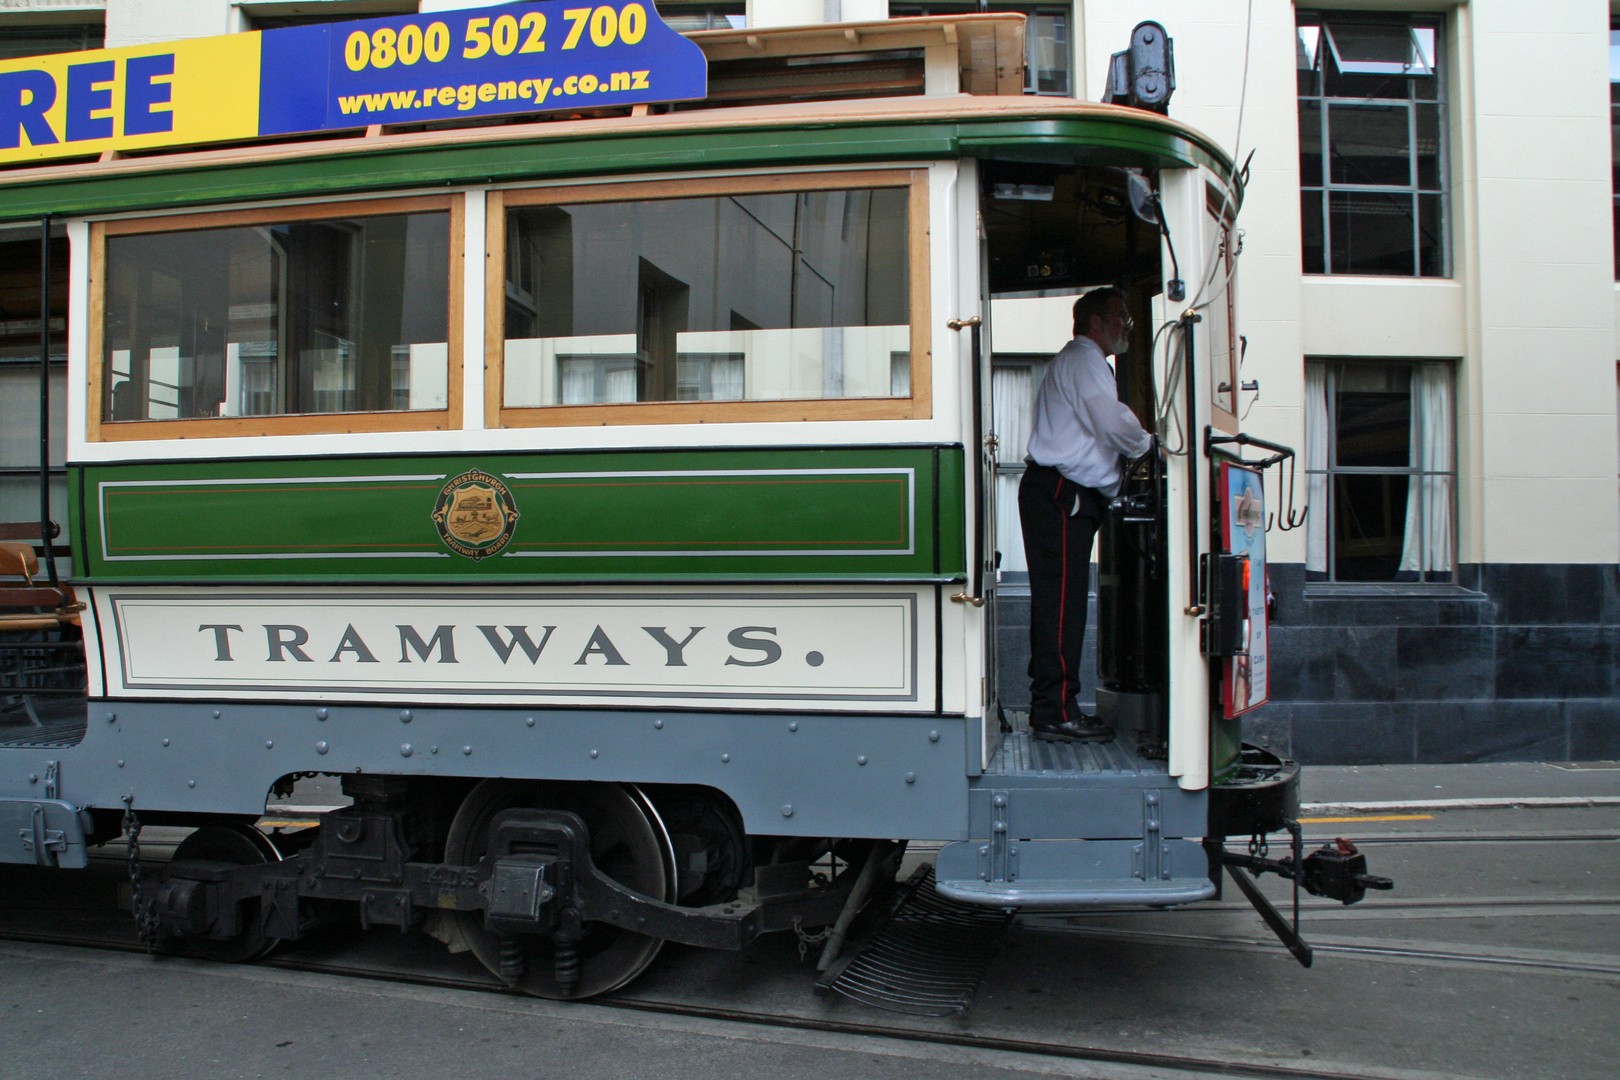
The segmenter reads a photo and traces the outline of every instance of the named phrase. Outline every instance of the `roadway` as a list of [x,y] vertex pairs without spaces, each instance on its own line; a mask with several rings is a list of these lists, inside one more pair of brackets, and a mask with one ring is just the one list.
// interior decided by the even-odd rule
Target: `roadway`
[[[50,923],[80,940],[130,944],[128,917],[107,911],[114,867],[71,893],[41,893],[37,871],[0,873],[0,1076],[328,1077],[457,1078],[915,1077],[1355,1077],[1612,1078],[1612,1029],[1620,1016],[1620,765],[1581,768],[1515,765],[1314,769],[1307,774],[1308,838],[1354,837],[1396,888],[1349,907],[1307,898],[1303,929],[1317,951],[1313,969],[1301,969],[1230,887],[1224,901],[1163,913],[1121,911],[1021,918],[1014,923],[968,1014],[941,1020],[899,1016],[812,991],[814,949],[803,963],[794,939],[775,935],[736,955],[668,947],[648,973],[612,1001],[565,1005],[499,993],[476,963],[418,935],[389,930],[302,943],[260,964],[231,966],[38,940],[42,902],[52,903]],[[1273,879],[1265,888],[1280,903],[1287,886]]]

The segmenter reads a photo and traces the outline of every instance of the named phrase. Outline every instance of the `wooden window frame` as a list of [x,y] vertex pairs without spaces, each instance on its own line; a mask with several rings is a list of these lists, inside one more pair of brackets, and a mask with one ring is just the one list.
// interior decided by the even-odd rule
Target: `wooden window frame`
[[[504,428],[666,424],[931,419],[931,370],[928,173],[926,169],[886,169],[629,182],[488,191],[486,207],[485,415],[487,428]],[[909,321],[911,336],[911,397],[837,398],[707,402],[632,402],[607,404],[512,407],[504,406],[504,325],[506,208],[576,203],[875,188],[907,188],[908,194]]]
[[[87,442],[97,442],[458,429],[462,426],[465,218],[465,203],[462,195],[426,196],[323,203],[93,222],[90,230],[89,273]],[[331,220],[436,211],[449,213],[447,408],[424,410],[391,410],[118,421],[104,420],[106,242],[109,237],[318,220]]]

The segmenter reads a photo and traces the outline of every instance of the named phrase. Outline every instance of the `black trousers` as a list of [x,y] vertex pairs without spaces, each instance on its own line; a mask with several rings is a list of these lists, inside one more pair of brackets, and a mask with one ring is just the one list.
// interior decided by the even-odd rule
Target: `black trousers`
[[[1081,717],[1076,698],[1080,688],[1079,672],[1086,621],[1091,557],[1096,533],[1106,512],[1108,501],[1100,492],[1065,479],[1055,468],[1030,464],[1019,488],[1019,508],[1031,589],[1030,663],[1031,693],[1030,724],[1048,727]],[[1078,496],[1079,510],[1071,514]]]

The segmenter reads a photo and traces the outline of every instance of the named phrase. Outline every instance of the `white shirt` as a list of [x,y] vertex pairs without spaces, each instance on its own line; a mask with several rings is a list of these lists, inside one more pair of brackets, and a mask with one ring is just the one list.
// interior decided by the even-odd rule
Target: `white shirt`
[[1120,456],[1137,457],[1149,450],[1151,439],[1129,408],[1118,400],[1115,378],[1099,346],[1089,336],[1076,337],[1055,356],[1037,392],[1028,455],[1035,463],[1056,468],[1065,478],[1111,497],[1117,493],[1123,479]]

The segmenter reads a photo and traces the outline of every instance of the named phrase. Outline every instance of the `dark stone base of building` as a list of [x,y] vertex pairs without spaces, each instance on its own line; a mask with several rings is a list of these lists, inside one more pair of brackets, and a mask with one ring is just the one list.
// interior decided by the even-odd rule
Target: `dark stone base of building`
[[[1620,759],[1620,567],[1588,564],[1464,564],[1455,585],[1307,585],[1302,564],[1273,564],[1270,571],[1279,607],[1271,638],[1271,703],[1245,717],[1246,738],[1308,764],[1332,765],[1506,761],[1583,761]],[[1000,698],[1009,708],[1028,704],[1027,598],[1010,589],[999,598]],[[1096,626],[1092,602],[1082,700],[1091,700],[1096,686]]]

